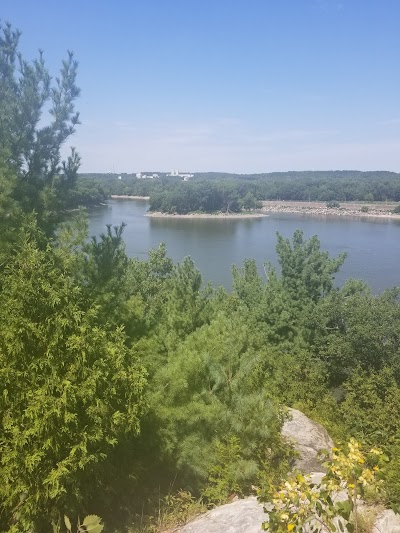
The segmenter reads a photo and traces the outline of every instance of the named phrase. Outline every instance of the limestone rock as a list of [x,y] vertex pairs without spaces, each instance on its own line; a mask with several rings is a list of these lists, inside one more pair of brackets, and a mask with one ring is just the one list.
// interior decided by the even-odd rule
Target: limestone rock
[[180,529],[180,533],[262,533],[261,525],[267,517],[263,510],[263,506],[259,504],[256,497],[251,497],[226,504],[214,509],[203,515]]
[[326,430],[319,424],[313,421],[301,412],[295,409],[288,408],[290,419],[285,422],[282,429],[282,435],[295,444],[294,448],[299,452],[300,456],[296,461],[294,467],[306,473],[317,472],[321,472],[322,468],[321,462],[318,458],[318,452],[323,449],[330,450],[333,446],[333,442]]
[[385,510],[379,515],[376,520],[373,528],[371,533],[400,533],[400,515],[395,513],[391,510]]

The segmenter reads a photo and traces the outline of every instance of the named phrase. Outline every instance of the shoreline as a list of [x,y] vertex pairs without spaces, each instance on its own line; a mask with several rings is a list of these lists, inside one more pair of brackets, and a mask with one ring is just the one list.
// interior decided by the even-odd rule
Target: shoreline
[[121,195],[110,195],[111,199],[119,199],[138,200],[143,200],[148,201],[150,198],[150,196],[139,196]]
[[366,212],[362,212],[361,209],[348,209],[344,207],[338,208],[330,208],[319,206],[314,206],[292,205],[295,203],[291,201],[291,205],[284,205],[280,204],[274,205],[264,205],[262,209],[264,213],[281,213],[300,214],[314,216],[333,217],[366,218],[381,218],[396,220],[400,220],[400,214],[393,214],[387,209],[371,209]]
[[268,214],[263,212],[251,213],[228,213],[230,214],[222,213],[197,213],[179,214],[175,214],[159,212],[147,212],[144,216],[155,218],[165,218],[200,219],[233,219],[256,218],[263,218],[269,216]]
[[[147,212],[144,216],[155,218],[209,219],[235,219],[258,218],[269,216],[270,213],[278,213],[299,214],[312,216],[333,217],[366,218],[376,218],[383,219],[400,220],[400,214],[395,214],[390,211],[399,204],[381,204],[375,203],[367,204],[354,202],[342,203],[339,208],[328,208],[324,202],[280,201],[262,201],[263,205],[261,209],[255,212],[245,213],[194,213],[182,214],[158,212]],[[148,201],[150,197],[146,196],[122,195],[111,195],[111,199]],[[369,207],[367,212],[361,211],[361,207]]]

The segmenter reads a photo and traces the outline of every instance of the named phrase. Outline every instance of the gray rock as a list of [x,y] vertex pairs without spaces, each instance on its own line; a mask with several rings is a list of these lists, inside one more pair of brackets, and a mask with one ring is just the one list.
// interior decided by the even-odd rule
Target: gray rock
[[297,410],[288,408],[290,419],[285,422],[282,429],[282,435],[290,441],[294,443],[295,450],[299,452],[300,456],[295,463],[295,468],[307,473],[316,472],[321,472],[323,469],[321,462],[318,458],[318,452],[324,449],[330,451],[334,444],[325,428],[318,423],[314,422],[301,412]]
[[180,533],[262,533],[261,525],[267,517],[263,510],[263,506],[257,502],[256,496],[244,499],[238,500],[229,504],[223,505],[210,511],[204,515],[189,523],[180,530]]
[[[258,533],[262,531],[261,524],[269,518],[264,512],[262,505],[258,503],[255,496],[218,507],[186,525],[180,529],[180,533]],[[319,482],[323,476],[321,463],[317,458],[318,452],[322,449],[331,449],[334,445],[326,430],[319,424],[312,421],[302,413],[294,409],[289,409],[291,420],[286,421],[283,427],[282,434],[293,442],[300,455],[296,462],[296,467],[308,473],[313,472],[318,472],[315,476],[315,482]]]
[[[263,509],[263,505],[259,504],[255,496],[221,506],[210,511],[179,529],[179,533],[262,533],[261,524],[269,519]],[[288,409],[292,419],[285,422],[282,432],[283,436],[292,441],[296,449],[300,454],[295,466],[307,474],[311,474],[311,478],[314,483],[320,483],[324,475],[322,471],[321,463],[317,456],[321,449],[330,450],[333,446],[333,442],[324,428],[319,424],[311,420],[302,413],[294,409]],[[373,528],[372,533],[400,533],[400,516],[388,509],[379,514]],[[335,501],[342,501],[348,498],[345,490],[335,496]],[[304,527],[304,533],[309,533],[311,529],[311,524]],[[340,519],[336,518],[336,526]],[[342,531],[347,532],[345,527]]]
[[386,510],[379,514],[376,520],[373,528],[371,533],[400,533],[400,515],[395,513],[391,510]]

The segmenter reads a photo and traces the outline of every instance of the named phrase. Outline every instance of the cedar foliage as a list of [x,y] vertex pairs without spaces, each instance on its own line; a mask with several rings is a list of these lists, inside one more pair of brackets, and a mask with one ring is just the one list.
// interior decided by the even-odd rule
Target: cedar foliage
[[105,468],[103,464],[111,448],[127,433],[133,437],[139,432],[139,420],[144,408],[143,394],[145,383],[145,372],[126,347],[122,328],[110,328],[98,321],[98,308],[94,305],[88,306],[83,297],[81,289],[64,269],[54,249],[40,250],[32,239],[27,238],[3,275],[3,289],[0,296],[0,381],[2,386],[1,409],[2,423],[1,440],[2,448],[0,496],[7,520],[18,525],[23,531],[44,517],[49,520],[55,508],[78,512],[89,496],[95,492],[100,469]]

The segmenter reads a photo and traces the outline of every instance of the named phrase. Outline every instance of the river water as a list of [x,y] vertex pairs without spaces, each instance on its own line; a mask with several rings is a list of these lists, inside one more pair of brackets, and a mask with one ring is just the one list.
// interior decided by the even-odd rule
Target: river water
[[127,255],[146,260],[149,249],[159,246],[160,241],[166,243],[168,254],[174,261],[181,261],[186,256],[191,256],[203,276],[204,281],[211,281],[214,286],[221,285],[231,289],[231,268],[233,264],[240,266],[245,258],[255,258],[262,273],[264,263],[268,261],[277,266],[275,248],[277,231],[286,237],[291,237],[297,228],[302,229],[306,238],[317,234],[321,242],[321,248],[336,256],[343,251],[347,251],[347,258],[336,278],[338,286],[350,277],[365,280],[376,294],[385,289],[400,285],[400,221],[386,219],[333,217],[283,213],[278,213],[257,219],[199,219],[153,218],[144,216],[148,208],[148,202],[141,200],[110,200],[108,205],[91,210],[89,214],[89,229],[91,235],[98,235],[106,230],[106,224],[119,225],[122,221],[127,224],[124,233]]

